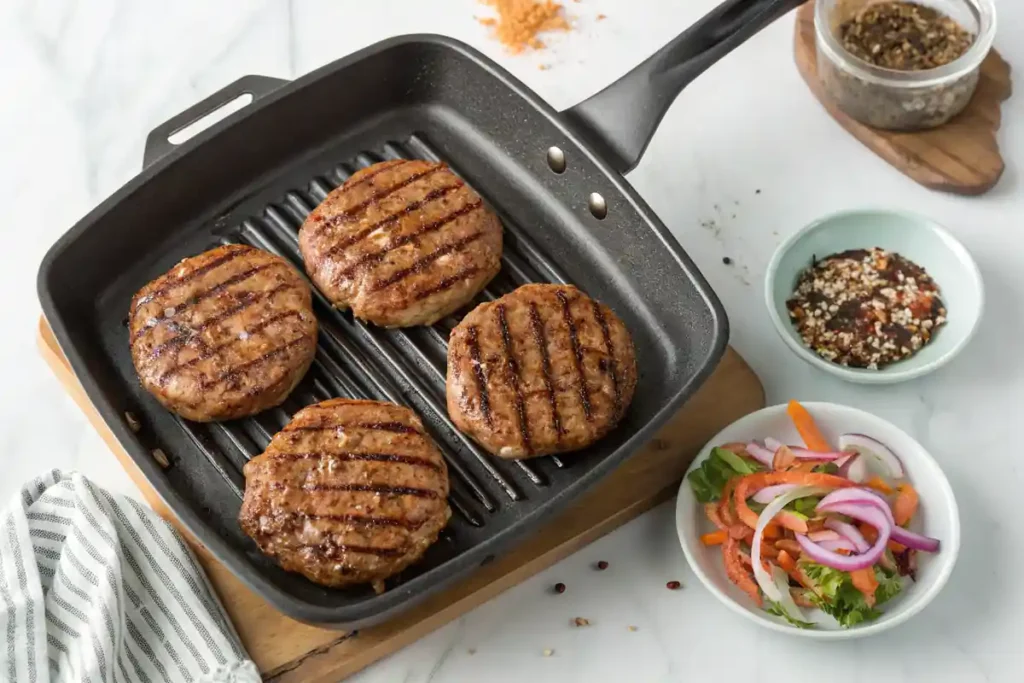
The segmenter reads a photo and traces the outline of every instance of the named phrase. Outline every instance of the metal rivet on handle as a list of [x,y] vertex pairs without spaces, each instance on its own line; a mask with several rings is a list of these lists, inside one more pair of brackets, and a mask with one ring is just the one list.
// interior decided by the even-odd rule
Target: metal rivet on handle
[[607,214],[607,205],[605,200],[601,194],[595,192],[590,194],[588,201],[588,205],[591,212],[594,217],[600,220],[605,218]]
[[547,158],[549,166],[555,173],[560,174],[564,172],[567,166],[564,152],[558,146],[552,146],[547,151]]

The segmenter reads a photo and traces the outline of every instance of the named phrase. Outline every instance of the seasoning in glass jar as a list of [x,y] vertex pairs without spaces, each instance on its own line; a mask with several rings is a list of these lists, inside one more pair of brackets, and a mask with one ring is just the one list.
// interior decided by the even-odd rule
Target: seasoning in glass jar
[[869,5],[839,26],[838,33],[844,48],[854,56],[878,67],[904,71],[916,71],[940,67],[957,59],[967,51],[975,37],[951,18],[943,15],[932,8],[910,2],[896,1]]

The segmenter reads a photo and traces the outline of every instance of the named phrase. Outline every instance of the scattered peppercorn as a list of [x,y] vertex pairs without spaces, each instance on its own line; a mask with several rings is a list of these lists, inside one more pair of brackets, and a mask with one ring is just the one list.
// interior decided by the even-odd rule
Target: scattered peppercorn
[[598,561],[596,564],[596,569],[603,571],[604,570],[608,568],[609,564],[607,561]]
[[912,2],[892,1],[868,4],[855,15],[840,25],[838,33],[844,48],[856,57],[875,66],[903,71],[917,71],[940,67],[957,59],[965,53],[974,41],[974,36],[954,20],[929,7]]
[[682,584],[678,581],[675,580],[667,582],[666,587],[671,590],[676,590],[680,588]]
[[574,626],[578,627],[582,627],[589,626],[590,624],[589,620],[585,618],[580,617],[576,617],[571,622]]
[[563,594],[566,590],[566,584],[559,582],[554,585],[554,591],[558,594]]
[[813,263],[799,278],[796,289],[787,303],[789,314],[804,344],[824,359],[845,366],[876,369],[911,356],[931,341],[934,332],[946,322],[946,312],[936,284],[923,268],[899,255],[876,247],[870,250],[858,249],[834,254]]
[[755,194],[759,194],[761,193],[761,189],[756,189],[755,192]]
[[731,265],[732,263],[732,259],[727,256],[722,259],[723,264],[727,265]]

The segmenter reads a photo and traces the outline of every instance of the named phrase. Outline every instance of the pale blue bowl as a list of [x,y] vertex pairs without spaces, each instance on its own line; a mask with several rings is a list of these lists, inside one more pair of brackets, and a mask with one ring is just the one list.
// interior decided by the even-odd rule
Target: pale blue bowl
[[[946,364],[966,346],[974,334],[982,314],[984,302],[983,284],[979,269],[967,249],[947,231],[929,218],[907,212],[884,210],[852,210],[827,216],[806,227],[788,239],[777,249],[768,266],[765,284],[766,302],[771,319],[783,341],[801,358],[812,365],[847,381],[869,384],[888,384],[920,377]],[[934,278],[947,311],[947,321],[934,336],[931,342],[912,357],[877,370],[850,368],[826,361],[804,345],[790,321],[786,306],[800,275],[811,263],[815,256],[819,258],[844,250],[877,247],[898,253],[923,267]]]

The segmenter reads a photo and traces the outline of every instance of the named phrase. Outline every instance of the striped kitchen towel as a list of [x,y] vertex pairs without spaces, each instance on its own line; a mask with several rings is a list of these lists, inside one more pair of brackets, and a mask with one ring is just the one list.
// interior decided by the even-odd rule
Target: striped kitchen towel
[[15,683],[71,682],[102,683],[175,683],[179,681],[245,683],[261,681],[258,671],[241,646],[234,629],[192,553],[169,524],[133,499],[109,494],[79,474],[53,471],[30,482],[0,515],[0,627],[7,643],[0,646],[0,680]]

